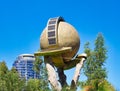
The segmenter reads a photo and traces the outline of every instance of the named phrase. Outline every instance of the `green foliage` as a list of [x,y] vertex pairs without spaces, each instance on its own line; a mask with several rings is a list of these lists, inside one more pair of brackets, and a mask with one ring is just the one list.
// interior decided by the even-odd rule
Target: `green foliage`
[[64,86],[63,88],[62,86],[62,91],[75,91],[77,89],[71,89],[70,86]]
[[8,70],[8,66],[7,68],[5,61],[0,62],[0,91],[50,91],[47,78],[47,74],[44,64],[41,62],[43,62],[41,58],[38,57],[34,64],[34,68],[33,69],[41,76],[40,79],[29,79],[26,83],[25,79],[20,79],[18,72],[17,73],[16,69],[12,68],[11,70]]
[[[88,89],[84,91],[115,91],[111,84],[110,85],[108,81],[107,83],[106,77],[107,79],[107,74],[105,66],[105,64],[107,57],[107,50],[105,46],[104,39],[101,33],[99,33],[95,41],[95,45],[94,50],[90,49],[90,44],[91,43],[87,42],[84,47],[84,52],[87,53],[87,57],[88,56],[83,68],[84,73],[87,78],[88,79],[84,82],[80,82],[79,84],[82,88],[86,88]],[[106,90],[110,88],[111,88],[113,89],[111,90]]]
[[37,56],[35,59],[34,64],[33,70],[37,72],[39,75],[40,73],[40,67],[42,64],[43,63],[42,58],[41,58]]
[[22,91],[25,81],[20,79],[18,74],[17,71],[13,68],[10,70],[9,71],[6,65],[5,61],[1,62],[0,63],[0,91]]
[[39,82],[40,91],[50,91],[49,85],[48,82],[49,84],[48,80],[47,69],[46,71],[45,64],[43,62],[42,58],[38,56],[37,56],[35,61],[34,64],[34,70],[38,73],[40,74],[40,80],[39,78],[40,84]]
[[88,81],[90,81],[94,79],[101,79],[99,80],[106,78],[107,77],[106,72],[106,68],[105,70],[104,64],[106,60],[107,56],[106,55],[107,51],[104,45],[104,39],[102,35],[100,34],[98,34],[97,39],[95,41],[95,47],[93,51],[90,49],[89,44],[91,43],[88,42],[86,43],[84,49],[85,47],[85,53],[87,53],[88,57],[84,67],[84,72],[88,79]]
[[[99,82],[99,79],[94,79],[94,80],[91,80],[91,84],[89,86],[88,81],[87,84],[84,84],[82,88],[83,88],[83,91],[115,91],[115,88],[105,79],[100,82]],[[85,83],[85,82],[84,83]]]
[[104,64],[107,58],[107,48],[106,50],[104,43],[105,45],[104,40],[104,39],[102,35],[103,34],[98,34],[97,38],[95,42],[94,54],[95,58],[96,69],[95,72],[96,76],[98,79],[102,79],[107,77],[106,71],[106,67],[105,69]]
[[104,80],[100,83],[99,83],[98,87],[99,85],[99,87],[98,91],[115,91],[114,87],[106,80]]
[[5,77],[6,77],[6,80],[7,84],[6,85],[8,90],[11,91],[21,91],[23,88],[25,84],[25,80],[21,79],[20,78],[17,72],[17,70],[16,72],[14,68],[11,69],[13,70],[11,70],[7,73]]
[[40,91],[40,80],[38,79],[29,79],[26,86],[25,91]]
[[8,72],[8,69],[6,65],[5,61],[1,61],[3,62],[0,62],[0,79],[3,79],[4,75]]
[[47,86],[46,85],[45,81],[42,79],[29,79],[26,84],[26,87],[23,89],[26,91],[50,91],[49,87]]
[[0,78],[0,91],[8,91],[6,85],[6,81],[5,80],[1,80]]

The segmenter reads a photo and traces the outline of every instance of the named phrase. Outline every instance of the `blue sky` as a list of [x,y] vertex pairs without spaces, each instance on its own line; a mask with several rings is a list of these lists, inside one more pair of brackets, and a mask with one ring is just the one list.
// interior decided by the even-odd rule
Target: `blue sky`
[[[91,46],[93,47],[94,41],[98,33],[98,32],[102,32],[103,35],[105,39],[106,46],[108,50],[108,58],[106,62],[106,65],[108,73],[108,80],[118,89],[120,89],[120,80],[119,82],[120,74],[120,57],[119,53],[120,49],[120,7],[120,1],[118,0],[1,0],[0,3],[0,61],[5,60],[9,68],[11,68],[14,61],[19,54],[28,53],[33,53],[39,49],[39,38],[42,31],[46,25],[47,21],[50,17],[63,16],[65,20],[74,26],[77,30],[80,36],[81,40],[81,46],[79,52],[80,53],[84,52],[83,51],[83,46],[86,41],[90,41],[91,42]],[[68,82],[70,78],[71,79],[74,72],[74,69],[65,72],[68,76]],[[80,80],[85,79],[81,75]]]

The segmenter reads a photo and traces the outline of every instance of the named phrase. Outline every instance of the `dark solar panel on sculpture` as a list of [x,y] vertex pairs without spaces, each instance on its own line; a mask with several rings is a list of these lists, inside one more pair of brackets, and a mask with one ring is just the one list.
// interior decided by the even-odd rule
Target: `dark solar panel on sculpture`
[[49,24],[55,24],[57,22],[55,21],[49,21]]
[[57,18],[58,17],[54,18],[49,19],[51,20],[56,20]]
[[55,36],[55,31],[50,31],[52,32],[48,32],[48,37],[52,37]]
[[50,46],[55,45],[57,45],[58,39],[58,25],[59,21],[64,21],[62,17],[57,17],[49,19],[47,27],[47,32],[48,42]]
[[55,25],[50,25],[52,26],[48,26],[48,30],[54,30],[55,29]]
[[48,38],[49,41],[50,46],[52,44],[56,44],[56,38],[50,38],[49,40]]

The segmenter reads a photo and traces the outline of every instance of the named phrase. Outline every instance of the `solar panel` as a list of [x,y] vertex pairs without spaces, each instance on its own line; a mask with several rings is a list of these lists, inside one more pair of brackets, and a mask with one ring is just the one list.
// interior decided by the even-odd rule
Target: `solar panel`
[[57,35],[58,31],[57,28],[58,30],[58,25],[60,21],[64,21],[62,17],[54,17],[56,18],[51,18],[48,20],[47,29],[47,33],[48,41],[49,45],[57,45],[58,37],[58,33]]
[[50,45],[51,44],[56,44],[56,38],[50,38],[52,39],[48,39]]
[[55,21],[50,21],[49,24],[55,24],[57,22]]
[[55,29],[55,25],[51,25],[53,26],[48,26],[48,30],[54,30]]
[[52,32],[48,32],[48,37],[52,37],[55,36],[55,31],[50,31]]

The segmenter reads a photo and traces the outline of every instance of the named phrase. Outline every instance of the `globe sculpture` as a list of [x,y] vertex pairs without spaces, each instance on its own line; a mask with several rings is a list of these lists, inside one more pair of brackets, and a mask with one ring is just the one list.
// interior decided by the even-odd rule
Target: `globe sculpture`
[[[46,66],[48,73],[49,79],[53,87],[55,88],[55,86],[58,87],[55,84],[59,85],[54,81],[54,82],[52,82],[52,78],[49,78],[56,75],[54,73],[56,72],[54,68],[55,66],[58,70],[58,73],[60,80],[61,85],[64,86],[62,85],[66,84],[66,76],[64,74],[63,70],[69,69],[76,66],[77,63],[79,63],[81,58],[86,58],[86,56],[85,54],[76,56],[77,53],[79,49],[80,45],[80,39],[78,34],[76,30],[73,26],[66,22],[65,21],[62,17],[56,17],[54,18],[50,18],[47,23],[47,25],[43,31],[40,37],[40,51],[35,53],[35,56],[44,56],[44,60],[46,64]],[[53,74],[49,73],[52,72],[53,72]],[[56,88],[57,90],[59,89],[57,88]]]

